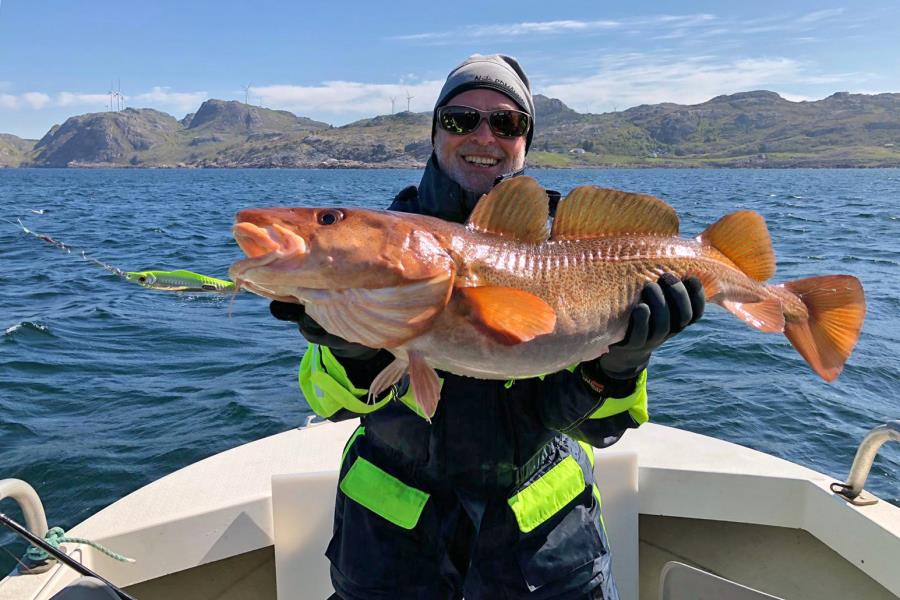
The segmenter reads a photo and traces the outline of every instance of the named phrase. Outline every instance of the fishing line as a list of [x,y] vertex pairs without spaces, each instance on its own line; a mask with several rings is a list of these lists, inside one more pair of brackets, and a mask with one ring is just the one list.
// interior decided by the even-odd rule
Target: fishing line
[[[18,225],[25,234],[50,244],[69,254],[78,253],[78,250],[48,235],[39,233],[30,229],[18,218],[13,222],[4,218],[3,220],[13,225]],[[127,275],[125,271],[88,255],[86,251],[81,250],[80,253],[83,260],[90,262],[119,277],[127,280]]]
[[146,288],[158,290],[179,292],[234,293],[240,290],[232,282],[203,275],[186,270],[164,271],[153,270],[134,272],[125,271],[89,255],[87,251],[74,248],[46,234],[42,234],[29,229],[18,217],[15,222],[5,218],[0,218],[8,223],[18,226],[26,234],[32,237],[43,241],[69,254],[80,252],[82,259],[102,268],[108,272],[130,283],[136,283]]

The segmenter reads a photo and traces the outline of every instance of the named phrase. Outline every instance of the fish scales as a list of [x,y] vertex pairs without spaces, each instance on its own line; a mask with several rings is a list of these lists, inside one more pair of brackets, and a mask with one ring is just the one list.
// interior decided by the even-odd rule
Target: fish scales
[[[526,290],[539,296],[559,310],[567,309],[578,315],[576,327],[591,323],[605,329],[609,320],[630,310],[644,284],[649,281],[655,281],[661,272],[670,272],[681,277],[691,273],[708,273],[719,278],[732,294],[738,294],[743,301],[753,301],[769,295],[764,287],[751,280],[719,252],[689,240],[674,240],[652,236],[557,242],[549,241],[541,246],[505,240],[498,249],[496,241],[487,236],[468,233],[465,243],[459,240],[450,241],[451,247],[464,249],[452,255],[460,273],[460,285],[471,286],[496,285]],[[525,263],[529,268],[509,268],[510,264],[519,265]],[[492,256],[488,250],[493,246],[498,254]],[[509,258],[516,255],[529,258],[514,260]]]
[[[233,234],[248,258],[234,264],[229,273],[239,286],[272,299],[299,302],[328,332],[371,347],[387,348],[397,359],[371,383],[371,396],[389,387],[406,369],[423,369],[417,380],[426,381],[428,368],[488,379],[538,376],[596,358],[624,336],[630,314],[646,284],[666,273],[700,278],[709,302],[721,305],[744,322],[764,332],[783,332],[815,371],[829,382],[837,377],[858,338],[865,312],[864,294],[857,279],[848,275],[828,275],[772,284],[765,283],[774,274],[775,260],[764,219],[748,210],[724,216],[695,239],[680,239],[674,209],[649,196],[585,186],[574,190],[560,204],[550,232],[546,194],[536,181],[522,176],[499,184],[479,202],[465,226],[422,215],[344,208],[253,209],[239,212]],[[425,416],[432,415],[439,399],[432,390],[413,390]]]

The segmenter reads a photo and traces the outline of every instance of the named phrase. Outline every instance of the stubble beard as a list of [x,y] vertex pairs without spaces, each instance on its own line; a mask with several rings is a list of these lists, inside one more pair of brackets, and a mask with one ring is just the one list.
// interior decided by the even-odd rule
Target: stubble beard
[[524,155],[520,157],[504,157],[495,168],[488,170],[482,170],[478,167],[464,164],[465,160],[455,155],[447,157],[439,154],[438,159],[439,165],[448,177],[460,185],[463,189],[476,194],[485,194],[491,190],[497,177],[521,169],[524,165]]

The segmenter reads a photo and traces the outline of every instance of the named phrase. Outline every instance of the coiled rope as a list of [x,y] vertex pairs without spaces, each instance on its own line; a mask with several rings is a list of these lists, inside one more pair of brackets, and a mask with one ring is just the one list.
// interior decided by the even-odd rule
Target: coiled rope
[[[137,562],[133,559],[117,553],[95,542],[83,538],[71,537],[66,536],[65,531],[59,527],[52,527],[44,536],[45,541],[53,547],[58,549],[61,543],[65,543],[82,544],[87,545],[95,549],[109,557],[121,562],[132,563]],[[26,552],[26,557],[36,563],[45,562],[50,556],[46,551],[35,546],[30,546]]]

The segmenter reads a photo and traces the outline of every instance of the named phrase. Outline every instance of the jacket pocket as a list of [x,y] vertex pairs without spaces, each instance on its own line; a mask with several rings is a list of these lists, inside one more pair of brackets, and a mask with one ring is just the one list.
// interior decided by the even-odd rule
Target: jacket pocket
[[508,503],[514,514],[521,532],[527,533],[535,529],[556,514],[585,490],[586,484],[583,470],[573,456],[569,455],[512,497],[508,499]]
[[529,590],[533,592],[554,582],[559,582],[559,586],[553,586],[553,593],[576,589],[586,586],[595,576],[597,570],[593,563],[607,552],[594,518],[589,507],[578,505],[570,509],[547,533],[543,529],[522,536],[515,554],[524,580]]
[[428,493],[406,484],[361,456],[356,458],[339,485],[340,490],[349,498],[386,520],[401,528],[409,530],[414,529],[430,496]]

